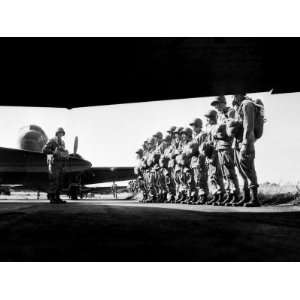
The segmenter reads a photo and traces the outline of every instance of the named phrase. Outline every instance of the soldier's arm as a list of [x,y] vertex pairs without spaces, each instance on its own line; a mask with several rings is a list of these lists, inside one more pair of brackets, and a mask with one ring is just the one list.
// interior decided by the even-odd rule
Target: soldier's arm
[[54,152],[56,148],[56,144],[54,140],[52,139],[48,141],[47,144],[43,147],[42,152],[45,154],[54,154]]
[[251,103],[245,103],[247,104],[243,105],[242,109],[244,117],[243,124],[243,139],[242,144],[246,146],[251,145],[254,141],[254,119],[255,109],[253,104]]

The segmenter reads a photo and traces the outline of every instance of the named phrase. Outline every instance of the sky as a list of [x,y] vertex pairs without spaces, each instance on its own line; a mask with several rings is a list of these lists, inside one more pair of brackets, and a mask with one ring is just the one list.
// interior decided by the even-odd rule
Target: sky
[[[209,104],[214,97],[198,98],[115,105],[78,108],[71,110],[57,108],[0,107],[0,146],[16,148],[21,127],[32,124],[41,126],[50,138],[54,136],[57,127],[63,127],[66,132],[65,140],[67,149],[72,153],[75,135],[79,137],[78,153],[88,160],[95,166],[133,166],[136,162],[136,151],[146,139],[158,131],[164,132],[171,126],[186,126],[196,116],[204,119],[203,115],[211,108]],[[249,95],[255,98],[261,98],[264,102],[267,121],[263,137],[256,144],[256,166],[259,182],[267,181],[281,183],[300,181],[300,165],[298,161],[300,150],[299,132],[300,128],[300,93],[282,94],[273,95],[268,92]],[[227,101],[230,105],[233,97],[226,96]]]

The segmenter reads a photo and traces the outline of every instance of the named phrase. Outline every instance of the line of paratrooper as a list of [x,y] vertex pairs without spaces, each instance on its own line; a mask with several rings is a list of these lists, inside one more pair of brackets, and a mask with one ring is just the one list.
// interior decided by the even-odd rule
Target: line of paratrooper
[[[228,106],[225,96],[219,96],[211,102],[212,109],[205,114],[205,125],[202,119],[196,118],[190,122],[189,127],[181,127],[171,126],[164,137],[160,131],[156,133],[144,142],[141,148],[136,152],[138,161],[135,171],[137,178],[137,185],[143,196],[142,202],[176,203],[202,205],[231,206],[238,206],[255,207],[261,205],[258,196],[258,184],[254,161],[255,157],[255,142],[262,137],[265,120],[263,102],[259,99],[253,100],[245,94],[237,94],[233,96],[232,107]],[[242,181],[240,185],[238,173]]]

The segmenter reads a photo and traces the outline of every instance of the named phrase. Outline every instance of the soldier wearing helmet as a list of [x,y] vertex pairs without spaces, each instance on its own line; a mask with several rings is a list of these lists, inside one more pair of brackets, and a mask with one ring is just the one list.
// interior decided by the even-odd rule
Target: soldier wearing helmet
[[64,129],[60,127],[57,130],[54,138],[50,139],[47,143],[43,148],[43,153],[47,154],[47,159],[49,174],[49,184],[48,197],[51,203],[66,203],[60,197],[60,192],[62,188],[63,182],[63,174],[65,163],[68,158],[68,152],[65,148],[65,144],[62,138],[65,134]]
[[189,168],[190,167],[190,163],[191,155],[189,145],[192,139],[192,129],[188,127],[185,127],[185,128],[181,130],[181,162],[179,163],[181,167],[181,171],[178,175],[179,177],[180,185],[179,190],[181,191],[179,200],[177,201],[179,202],[187,204],[191,202],[192,202],[192,197],[193,181],[192,175]]
[[162,171],[159,165],[159,161],[161,156],[163,153],[166,146],[166,144],[163,139],[163,134],[159,131],[153,135],[154,142],[153,153],[154,165],[152,168],[151,173],[150,171],[151,177],[151,189],[156,193],[153,196],[154,201],[161,202],[165,201],[166,195],[166,190],[164,182],[164,176]]
[[236,120],[242,124],[242,132],[241,137],[236,137],[234,143],[235,162],[236,162],[239,172],[243,180],[244,185],[243,189],[244,191],[244,195],[240,202],[235,205],[254,206],[260,206],[260,203],[258,199],[258,183],[257,176],[254,163],[255,155],[255,142],[256,140],[254,131],[255,123],[255,105],[252,100],[247,97],[246,94],[235,94],[233,102],[235,103],[237,111],[236,114]]
[[168,194],[168,201],[172,201],[177,202],[180,200],[181,196],[180,174],[182,172],[182,168],[176,161],[176,157],[180,155],[182,152],[182,148],[181,133],[184,128],[182,127],[176,127],[174,131],[173,132],[173,137],[171,146],[169,150],[169,154],[170,160],[168,166],[169,169],[172,177],[171,177],[175,187],[175,195],[171,194],[173,195]]
[[181,133],[184,128],[182,127],[176,127],[175,131],[174,132],[174,145],[177,150],[180,150],[181,148]]
[[137,179],[136,182],[139,190],[142,192],[143,196],[142,202],[146,201],[147,197],[147,191],[145,179],[145,171],[144,166],[145,168],[144,159],[144,153],[143,149],[138,149],[140,150],[136,151],[137,157],[137,165],[135,168],[135,174],[137,175]]
[[167,190],[167,203],[171,203],[175,201],[176,192],[175,177],[175,153],[176,149],[175,132],[176,128],[177,127],[173,126],[166,132],[170,133],[165,138],[166,142],[167,141],[169,140],[168,136],[170,137],[170,142],[168,142],[168,146],[167,147],[164,151],[164,155],[167,160],[167,164],[165,170],[165,178]]
[[[195,152],[194,151],[191,161],[190,167],[192,172],[195,188],[192,194],[193,202],[196,204],[204,204],[207,202],[208,190],[207,179],[208,181],[206,158],[203,152],[200,153],[199,150]],[[197,150],[205,142],[206,138],[206,133],[202,129],[203,123],[200,118],[196,118],[189,124],[193,129],[193,142],[197,144]]]
[[218,205],[224,201],[224,196],[225,192],[223,178],[218,156],[216,149],[216,140],[214,136],[217,126],[217,110],[209,110],[205,115],[207,123],[206,125],[207,135],[207,142],[212,150],[209,156],[207,156],[206,160],[208,167],[208,178],[209,186],[211,189],[212,196],[212,200],[208,201],[207,204]]
[[153,135],[155,147],[157,148],[162,142],[163,140],[163,134],[160,132],[158,132]]
[[171,136],[174,135],[174,131],[176,130],[176,126],[171,126],[167,131],[167,133],[171,135]]
[[238,203],[240,199],[240,191],[238,179],[235,169],[234,156],[234,151],[232,147],[233,138],[229,136],[226,131],[226,126],[228,122],[234,118],[234,113],[233,109],[228,107],[226,103],[226,98],[223,96],[218,96],[211,104],[218,112],[218,120],[216,128],[214,132],[214,137],[216,141],[216,147],[223,177],[225,184],[226,196],[224,201],[219,204],[224,205],[234,205],[234,203]]

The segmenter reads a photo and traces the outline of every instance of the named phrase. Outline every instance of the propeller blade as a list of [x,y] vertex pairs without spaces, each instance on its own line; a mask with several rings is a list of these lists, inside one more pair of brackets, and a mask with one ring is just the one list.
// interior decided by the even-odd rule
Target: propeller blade
[[78,146],[78,136],[76,136],[74,142],[74,147],[73,151],[74,149],[73,153],[76,154],[77,154]]

